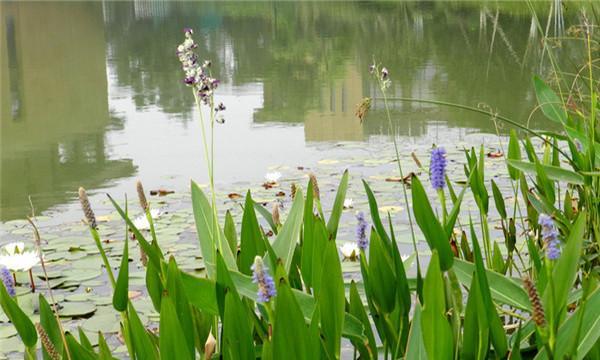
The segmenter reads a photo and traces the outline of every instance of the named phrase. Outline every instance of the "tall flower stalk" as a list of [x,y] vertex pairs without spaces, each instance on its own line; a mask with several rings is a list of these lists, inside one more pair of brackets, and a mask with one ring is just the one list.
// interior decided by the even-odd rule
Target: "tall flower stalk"
[[[212,228],[213,240],[216,244],[213,248],[215,259],[218,249],[222,248],[223,244],[218,227],[218,214],[216,204],[216,200],[214,176],[214,156],[215,152],[214,143],[214,127],[216,122],[223,123],[222,116],[217,120],[217,116],[225,110],[225,106],[221,103],[215,106],[214,93],[220,82],[218,79],[212,77],[210,69],[212,64],[210,60],[205,60],[201,65],[195,50],[198,46],[195,42],[192,36],[194,31],[190,28],[185,28],[184,33],[185,37],[184,42],[177,47],[177,55],[182,65],[182,69],[185,75],[183,81],[186,85],[190,87],[194,96],[195,102],[199,115],[202,140],[211,193],[211,202],[213,214]],[[206,125],[201,105],[208,106],[210,115],[210,140],[207,139]]]
[[[391,117],[391,115],[388,103],[387,90],[391,84],[391,82],[388,69],[384,67],[380,69],[379,65],[375,62],[370,66],[369,71],[377,82],[384,101],[384,105],[388,122],[388,130],[392,136],[398,168],[401,179],[404,179],[404,174],[399,154],[399,150],[396,135],[396,129]],[[404,181],[401,181],[404,201],[408,216],[411,235],[413,245],[413,249],[415,253],[417,266],[417,273],[418,287],[422,278],[421,275],[420,263],[413,222],[408,200],[406,185]]]

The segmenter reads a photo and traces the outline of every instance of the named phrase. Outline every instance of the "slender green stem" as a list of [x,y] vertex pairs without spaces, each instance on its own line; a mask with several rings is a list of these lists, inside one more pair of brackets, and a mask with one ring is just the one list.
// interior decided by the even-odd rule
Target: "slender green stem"
[[[494,118],[502,121],[518,128],[546,142],[547,142],[546,138],[539,133],[513,120],[498,114],[488,111],[480,109],[475,107],[442,101],[413,98],[399,97],[395,97],[393,98],[389,98],[389,100],[396,100],[400,101],[413,102],[426,103],[457,108],[490,116]],[[571,157],[558,147],[551,143],[550,145],[553,147],[561,154],[572,163],[574,162]]]
[[[381,92],[383,96],[390,135],[392,136],[398,168],[400,174],[403,193],[404,200],[408,217],[412,241],[416,259],[418,276],[420,276],[420,263],[418,249],[416,243],[416,237],[410,208],[407,194],[406,185],[404,181],[404,175],[399,154],[398,144],[397,144],[395,127],[391,118],[391,114],[389,109],[388,100],[384,85],[380,77],[377,77]],[[376,69],[375,74],[379,74],[379,69]]]

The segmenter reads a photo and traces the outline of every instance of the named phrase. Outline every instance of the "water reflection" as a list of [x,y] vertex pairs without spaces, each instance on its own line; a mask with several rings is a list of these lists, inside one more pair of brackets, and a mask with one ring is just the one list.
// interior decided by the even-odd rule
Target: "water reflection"
[[[28,209],[27,195],[33,194],[38,212],[69,200],[67,192],[84,183],[89,189],[110,187],[118,179],[128,179],[138,171],[143,177],[160,178],[157,165],[181,175],[198,165],[187,159],[198,139],[193,137],[193,98],[179,80],[182,74],[173,51],[182,38],[181,28],[194,26],[202,57],[214,60],[213,74],[224,82],[221,93],[228,98],[231,120],[240,125],[222,130],[230,138],[240,139],[235,145],[248,148],[258,137],[264,143],[280,136],[296,136],[287,130],[303,125],[303,139],[277,139],[285,152],[307,159],[306,142],[362,141],[388,132],[382,104],[366,70],[374,55],[390,69],[393,81],[389,96],[437,99],[494,109],[525,123],[535,99],[530,84],[530,73],[546,73],[529,8],[521,3],[451,2],[366,3],[276,2],[212,3],[206,2],[134,1],[128,2],[54,3],[1,3],[2,25],[0,32],[2,88],[0,220],[21,217]],[[435,137],[436,123],[465,132],[495,133],[494,123],[478,115],[420,104],[390,100],[400,137]],[[554,14],[549,28],[559,33],[579,19],[575,5],[570,12],[549,3],[535,3],[540,14]],[[148,161],[157,154],[138,150],[141,137],[165,144],[173,158],[160,165]],[[217,162],[227,164],[223,179],[246,176],[237,156],[227,154]],[[362,124],[354,117],[355,105],[365,96],[375,97],[369,119]],[[263,171],[274,159],[265,145],[247,154]],[[570,63],[578,53],[566,46],[561,51],[561,62]],[[178,129],[170,127],[175,119]]]
[[65,193],[83,183],[99,187],[116,178],[131,176],[135,170],[131,160],[112,160],[107,155],[104,134],[111,119],[109,112],[105,63],[105,41],[103,33],[102,9],[99,3],[3,3],[1,9],[3,26],[0,38],[2,59],[1,156],[0,174],[1,214],[2,219],[21,217],[28,213],[28,196],[32,195],[37,211],[42,211],[55,204],[64,202],[70,197]]

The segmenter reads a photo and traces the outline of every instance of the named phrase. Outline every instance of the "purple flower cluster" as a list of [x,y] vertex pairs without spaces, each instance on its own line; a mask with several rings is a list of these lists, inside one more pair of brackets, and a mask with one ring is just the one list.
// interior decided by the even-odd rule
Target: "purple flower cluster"
[[357,245],[361,250],[366,251],[368,246],[367,229],[369,225],[365,218],[365,214],[362,212],[358,212],[356,215],[356,219],[358,220],[358,224],[356,230],[357,241]]
[[258,284],[258,291],[257,295],[258,297],[257,301],[261,303],[269,302],[271,298],[275,297],[277,293],[276,290],[274,281],[264,264],[260,256],[256,256],[254,263],[251,268],[253,271],[253,282]]
[[432,150],[431,154],[430,169],[430,177],[431,183],[434,189],[439,190],[443,189],[446,184],[445,178],[447,163],[446,156],[445,158],[446,153],[445,149],[441,147],[437,147]]
[[[211,105],[213,92],[218,86],[220,81],[210,76],[208,69],[211,65],[211,62],[207,60],[202,65],[198,61],[198,57],[194,50],[199,46],[192,39],[193,30],[190,28],[184,28],[185,38],[184,42],[177,47],[177,54],[182,65],[185,76],[183,81],[187,85],[193,87],[199,97],[205,105]],[[221,103],[220,107],[224,108]]]
[[2,266],[1,268],[0,266],[0,280],[4,285],[7,291],[11,297],[13,297],[17,294],[14,287],[13,278],[10,272],[6,267]]
[[549,260],[555,260],[559,258],[561,253],[560,246],[560,242],[558,238],[559,234],[551,217],[545,214],[540,214],[538,222],[541,227],[542,227],[541,232],[544,243],[544,247],[546,255]]

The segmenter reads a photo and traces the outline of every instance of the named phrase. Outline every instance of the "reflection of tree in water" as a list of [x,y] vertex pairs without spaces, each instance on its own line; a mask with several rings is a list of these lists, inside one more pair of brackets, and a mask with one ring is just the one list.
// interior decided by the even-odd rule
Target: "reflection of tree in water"
[[[215,60],[214,72],[237,85],[259,81],[263,83],[264,106],[254,116],[255,122],[304,122],[311,111],[326,109],[327,92],[335,80],[346,77],[349,63],[362,73],[362,81],[351,85],[361,87],[364,95],[374,94],[366,70],[374,55],[392,71],[393,85],[391,96],[434,98],[476,106],[480,102],[524,122],[535,100],[531,87],[531,73],[546,71],[539,67],[539,44],[530,38],[531,14],[526,6],[510,4],[483,5],[479,3],[443,4],[431,3],[276,3],[172,4],[168,7],[170,22],[162,22],[158,16],[136,20],[134,4],[128,3],[108,3],[112,16],[106,28],[111,50],[110,62],[114,68],[119,85],[132,87],[137,107],[142,107],[156,104],[167,112],[188,113],[193,101],[184,87],[174,80],[181,76],[172,48],[181,40],[180,27],[193,26],[197,30],[201,56]],[[435,120],[447,121],[450,126],[470,127],[486,131],[494,131],[492,123],[477,115],[447,110],[434,111]],[[409,114],[423,108],[415,103],[396,104],[398,111]],[[567,23],[578,22],[574,11],[567,15]],[[535,5],[544,12],[547,5]]]

